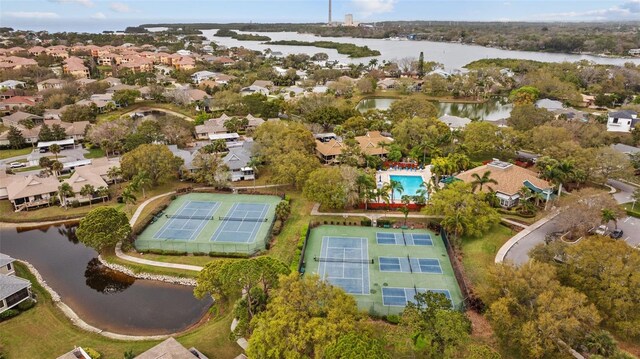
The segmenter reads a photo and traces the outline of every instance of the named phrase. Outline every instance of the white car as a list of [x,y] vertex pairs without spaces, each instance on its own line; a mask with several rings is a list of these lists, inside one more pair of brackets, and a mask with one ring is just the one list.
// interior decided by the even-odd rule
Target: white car
[[9,164],[10,168],[17,168],[26,167],[26,163],[17,162],[13,162]]
[[597,235],[605,235],[608,231],[608,230],[607,226],[603,225],[600,225],[600,226],[596,228],[595,233]]

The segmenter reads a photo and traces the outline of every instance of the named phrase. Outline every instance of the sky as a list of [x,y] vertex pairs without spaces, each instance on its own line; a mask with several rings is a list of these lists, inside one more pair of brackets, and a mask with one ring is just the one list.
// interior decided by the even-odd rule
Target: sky
[[[328,0],[105,0],[0,0],[0,25],[33,30],[99,32],[105,30],[122,30],[127,26],[138,25],[144,23],[207,22],[327,22]],[[333,20],[343,20],[345,14],[353,14],[355,21],[417,20],[476,21],[640,21],[640,0],[562,0],[558,1],[538,0],[333,0]]]

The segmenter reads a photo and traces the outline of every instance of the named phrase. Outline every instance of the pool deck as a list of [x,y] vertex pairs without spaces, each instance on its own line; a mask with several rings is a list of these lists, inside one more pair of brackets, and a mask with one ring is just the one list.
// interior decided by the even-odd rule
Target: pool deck
[[[400,169],[398,170],[392,169],[381,171],[377,171],[376,176],[376,183],[378,183],[381,179],[382,183],[390,183],[390,176],[394,175],[411,176],[421,176],[423,181],[426,182],[430,180],[432,175],[430,170],[431,166],[427,166],[425,169],[421,170],[418,169],[414,170],[408,170]],[[401,203],[401,198],[394,198],[394,203]]]

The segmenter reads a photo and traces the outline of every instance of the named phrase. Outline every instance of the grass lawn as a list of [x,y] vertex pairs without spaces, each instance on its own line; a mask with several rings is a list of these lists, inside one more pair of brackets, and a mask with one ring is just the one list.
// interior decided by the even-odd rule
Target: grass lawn
[[[33,276],[19,263],[16,268],[19,275],[31,279],[34,284],[32,288],[38,298],[38,303],[34,308],[0,324],[0,343],[3,353],[9,358],[54,358],[71,350],[76,346],[89,347],[95,349],[101,353],[103,358],[122,358],[125,351],[132,350],[137,355],[158,343],[157,341],[121,341],[109,339],[100,335],[83,331],[75,327],[52,302],[47,292],[34,281]],[[187,348],[194,346],[211,358],[233,358],[241,352],[240,346],[229,340],[229,329],[232,318],[231,313],[227,308],[221,308],[222,314],[210,319],[199,327],[176,337]]]
[[[175,269],[153,266],[131,262],[116,257],[114,252],[109,253],[103,253],[102,256],[108,262],[125,266],[131,270],[135,273],[146,273],[162,275],[166,275],[178,277],[191,278],[197,278],[198,272],[187,270]],[[176,258],[185,258],[183,257],[173,257]]]
[[33,148],[29,147],[28,148],[16,149],[10,149],[0,150],[0,160],[18,156],[26,155],[30,154],[33,150]]
[[6,222],[19,223],[60,220],[69,219],[80,218],[90,211],[90,210],[99,206],[113,206],[117,208],[122,208],[125,206],[116,202],[115,198],[105,203],[95,203],[90,207],[86,205],[76,208],[69,207],[68,209],[55,205],[49,207],[45,207],[28,211],[14,212],[12,205],[8,200],[4,200],[0,201],[0,221]]
[[477,238],[463,238],[462,241],[463,264],[467,278],[468,278],[474,287],[482,283],[487,271],[494,263],[496,253],[503,244],[515,234],[512,230],[500,224],[495,224],[488,233],[481,237]]
[[640,203],[636,203],[634,207],[633,202],[629,202],[622,205],[628,216],[632,216],[638,218],[640,218]]
[[144,254],[135,252],[127,252],[128,255],[144,259],[162,262],[184,264],[200,266],[204,266],[208,263],[214,260],[218,260],[223,258],[218,257],[202,256],[192,256],[194,255],[181,256],[163,255],[148,253]]
[[30,171],[37,170],[41,169],[41,167],[37,165],[36,166],[32,166],[26,167],[16,168],[12,170],[15,173]]
[[84,157],[87,159],[93,159],[98,158],[105,157],[105,151],[100,148],[92,148],[88,149],[89,153],[85,154]]
[[288,191],[287,194],[291,201],[291,213],[280,233],[272,243],[269,252],[270,255],[282,261],[287,265],[291,263],[295,255],[295,249],[300,236],[301,229],[308,224],[311,218],[310,212],[313,206],[313,203],[305,199],[300,191]]

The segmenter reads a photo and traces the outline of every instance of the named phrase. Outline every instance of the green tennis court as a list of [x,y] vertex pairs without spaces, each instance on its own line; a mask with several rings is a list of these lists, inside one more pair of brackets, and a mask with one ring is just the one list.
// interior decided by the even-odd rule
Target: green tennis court
[[136,249],[145,250],[150,249],[208,253],[215,252],[252,254],[264,249],[270,237],[272,227],[275,217],[275,208],[281,199],[276,196],[228,194],[190,193],[178,197],[161,213],[157,215],[138,237],[135,242]]
[[461,308],[463,299],[442,239],[437,233],[425,230],[406,230],[369,227],[331,226],[325,225],[311,230],[305,251],[304,272],[316,274],[354,296],[360,309],[376,315],[400,314],[407,302],[414,300],[415,294],[429,291],[443,294],[450,299],[454,307]]

